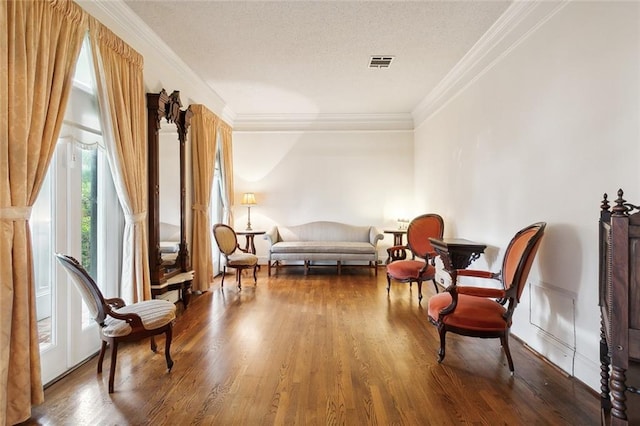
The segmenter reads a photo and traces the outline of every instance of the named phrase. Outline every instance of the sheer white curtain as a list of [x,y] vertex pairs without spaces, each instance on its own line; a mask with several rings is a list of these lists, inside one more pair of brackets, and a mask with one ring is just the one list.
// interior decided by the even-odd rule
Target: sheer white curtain
[[97,84],[105,144],[109,163],[118,195],[126,218],[123,240],[122,274],[120,296],[128,303],[151,299],[151,295],[148,256],[147,205],[148,196],[147,175],[147,141],[145,133],[146,115],[143,76],[143,57],[95,19],[90,19],[90,34]]

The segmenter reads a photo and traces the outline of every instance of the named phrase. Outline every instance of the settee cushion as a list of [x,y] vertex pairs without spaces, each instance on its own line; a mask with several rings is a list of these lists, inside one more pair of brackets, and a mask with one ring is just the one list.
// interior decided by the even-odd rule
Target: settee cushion
[[372,254],[376,251],[374,246],[367,242],[330,241],[297,241],[291,242],[283,241],[273,245],[271,249],[271,253],[339,253],[362,254]]

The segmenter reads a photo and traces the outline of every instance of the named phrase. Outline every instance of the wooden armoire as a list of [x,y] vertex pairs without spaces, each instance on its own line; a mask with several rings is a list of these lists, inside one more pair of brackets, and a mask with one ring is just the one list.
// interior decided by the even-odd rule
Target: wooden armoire
[[627,400],[630,395],[640,393],[639,389],[627,383],[631,365],[640,361],[640,208],[623,200],[623,191],[619,189],[612,208],[605,193],[601,206],[599,225],[599,302],[601,317],[600,351],[601,373],[601,416],[603,424],[622,425],[630,424],[627,408]]

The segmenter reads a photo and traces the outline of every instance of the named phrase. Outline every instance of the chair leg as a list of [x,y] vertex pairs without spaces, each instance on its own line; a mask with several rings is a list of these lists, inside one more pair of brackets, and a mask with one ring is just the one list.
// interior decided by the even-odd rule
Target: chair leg
[[440,346],[438,356],[438,363],[440,363],[444,360],[445,356],[446,334],[446,330],[443,324],[439,324],[441,325],[438,325],[438,330],[440,338]]
[[391,278],[387,273],[387,292],[389,295],[391,283]]
[[156,344],[154,336],[151,336],[150,341],[151,344],[151,348],[152,352],[156,353],[157,351],[157,344]]
[[113,341],[112,343],[111,354],[110,377],[109,375],[108,393],[113,393],[114,391],[114,379],[116,366],[117,354],[117,349],[118,345],[117,341]]
[[224,280],[226,273],[226,266],[227,265],[223,266],[223,271],[222,275],[221,288],[225,287],[224,286]]
[[439,289],[435,279],[436,278],[432,279],[433,284],[435,289],[436,294],[440,293],[439,292]]
[[241,290],[241,282],[242,270],[238,268],[237,270],[236,268],[236,278],[238,289]]
[[99,356],[98,362],[97,371],[98,374],[102,373],[102,368],[105,352],[106,352],[107,342],[103,340],[102,343],[101,350]]
[[502,336],[500,337],[501,343],[508,361],[509,368],[512,375],[514,374],[514,365],[512,359],[508,342],[508,332],[507,332]]
[[421,301],[423,297],[422,294],[422,282],[423,281],[419,280],[417,281],[418,293],[419,302]]
[[256,276],[257,272],[258,266],[256,263],[256,265],[253,269],[253,274],[254,282],[257,286],[257,274]]
[[165,333],[166,338],[165,341],[165,355],[168,371],[171,371],[172,368],[174,363],[170,355],[170,348],[172,340],[172,327],[170,326]]

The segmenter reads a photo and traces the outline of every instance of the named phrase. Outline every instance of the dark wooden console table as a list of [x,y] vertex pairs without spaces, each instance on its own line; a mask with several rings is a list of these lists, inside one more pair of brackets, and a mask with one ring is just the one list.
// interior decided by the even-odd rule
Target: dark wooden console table
[[457,284],[457,269],[466,269],[471,263],[479,258],[486,248],[485,244],[480,243],[458,238],[447,238],[439,239],[430,237],[429,239],[434,249],[441,259],[445,270],[450,274],[452,280],[451,285]]
[[243,231],[235,231],[237,235],[244,235],[246,239],[245,250],[247,253],[256,254],[256,250],[254,240],[255,235],[262,235],[266,233],[266,231],[245,230]]

